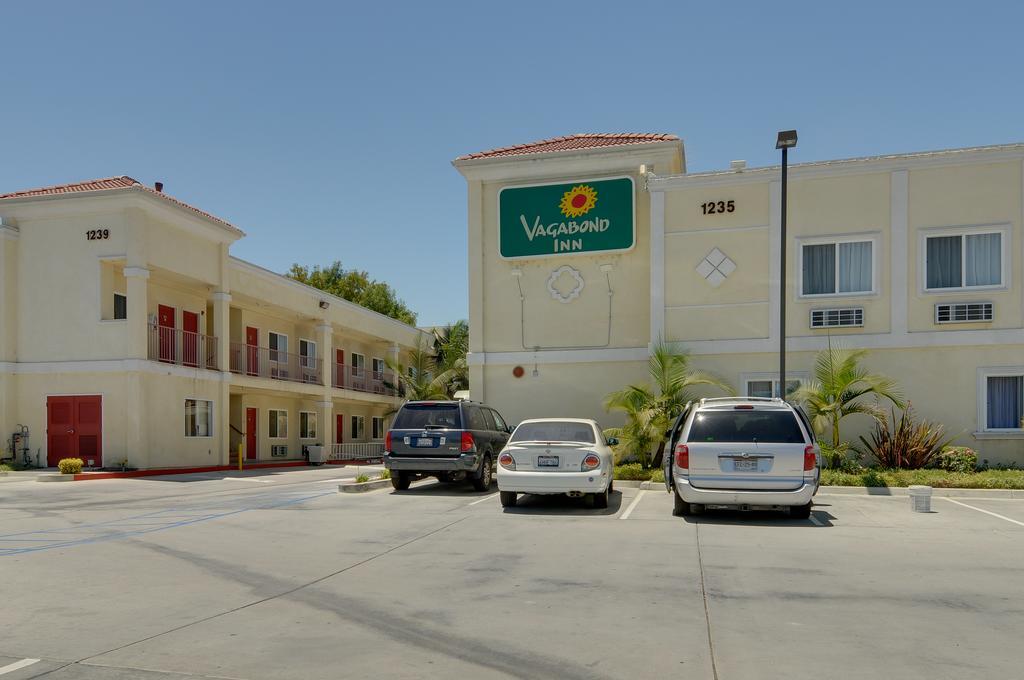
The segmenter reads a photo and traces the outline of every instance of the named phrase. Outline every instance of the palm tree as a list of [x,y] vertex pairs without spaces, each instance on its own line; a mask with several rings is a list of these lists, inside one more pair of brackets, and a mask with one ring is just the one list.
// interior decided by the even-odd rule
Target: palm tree
[[[815,361],[814,380],[798,389],[793,395],[794,400],[804,402],[817,435],[823,433],[826,426],[831,428],[833,451],[838,450],[841,444],[840,421],[850,414],[865,414],[880,422],[885,419],[885,412],[877,402],[877,397],[884,397],[900,408],[904,408],[904,403],[894,380],[883,375],[871,373],[859,363],[868,353],[864,349],[856,350],[833,348],[830,343],[829,348],[818,353]],[[874,395],[875,400],[869,401],[863,398]]]
[[[451,388],[455,377],[460,369],[459,365],[446,368],[438,364],[431,349],[423,339],[409,354],[409,364],[404,366],[391,359],[386,359],[387,365],[394,373],[404,391],[404,396],[410,400],[443,400],[452,398]],[[464,367],[464,358],[461,363]]]
[[[620,411],[626,415],[626,426],[610,431],[610,436],[618,436],[625,449],[639,456],[642,467],[660,467],[666,443],[664,432],[669,429],[687,403],[694,399],[693,388],[700,385],[714,386],[729,394],[733,394],[733,389],[715,375],[690,368],[688,355],[674,352],[665,342],[659,342],[654,348],[648,363],[648,371],[654,386],[635,384],[608,394],[605,400],[605,409],[611,411]],[[653,459],[648,462],[651,448],[656,441],[657,447]]]
[[461,320],[440,328],[434,328],[433,350],[435,362],[438,368],[438,372],[452,370],[452,380],[449,389],[453,395],[455,391],[468,389],[469,385],[468,367],[466,360],[469,347],[469,329],[468,324],[465,320]]

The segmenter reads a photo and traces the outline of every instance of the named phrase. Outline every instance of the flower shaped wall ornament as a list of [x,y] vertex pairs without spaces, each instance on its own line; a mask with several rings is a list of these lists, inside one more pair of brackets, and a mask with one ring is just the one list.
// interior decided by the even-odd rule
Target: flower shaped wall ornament
[[547,288],[552,298],[564,304],[569,303],[574,299],[578,298],[585,284],[584,280],[579,271],[568,265],[564,265],[552,271],[547,282]]
[[717,288],[736,268],[736,264],[720,250],[716,247],[710,252],[709,252],[696,268],[697,273],[707,281],[712,287]]

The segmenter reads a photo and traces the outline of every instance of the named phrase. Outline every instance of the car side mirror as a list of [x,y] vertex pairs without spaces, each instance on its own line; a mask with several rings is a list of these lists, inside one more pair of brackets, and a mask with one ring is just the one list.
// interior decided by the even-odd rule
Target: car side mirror
[[608,446],[615,446],[619,445],[619,439],[614,437],[609,437],[606,441]]
[[506,431],[508,434],[512,434],[515,428],[512,426],[506,426]]

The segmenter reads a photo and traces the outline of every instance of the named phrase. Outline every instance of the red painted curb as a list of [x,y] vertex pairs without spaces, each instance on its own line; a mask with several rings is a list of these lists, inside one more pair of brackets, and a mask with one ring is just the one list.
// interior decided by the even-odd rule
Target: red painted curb
[[[212,466],[185,468],[173,468],[151,469],[120,472],[101,472],[79,473],[74,475],[74,481],[162,476],[238,470],[237,466],[228,465],[226,466]],[[291,461],[275,463],[257,463],[245,465],[242,470],[297,467],[316,467],[310,465],[305,461]],[[363,461],[326,461],[327,464],[335,465],[356,464],[369,464]]]

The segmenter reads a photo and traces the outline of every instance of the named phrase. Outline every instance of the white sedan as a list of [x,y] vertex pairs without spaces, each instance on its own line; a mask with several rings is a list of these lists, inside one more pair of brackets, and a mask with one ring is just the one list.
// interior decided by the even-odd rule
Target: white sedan
[[518,494],[566,494],[572,497],[586,497],[595,508],[606,508],[613,488],[613,454],[610,446],[618,442],[606,439],[597,423],[588,419],[527,419],[517,426],[498,458],[497,479],[501,503],[505,507],[515,507]]

